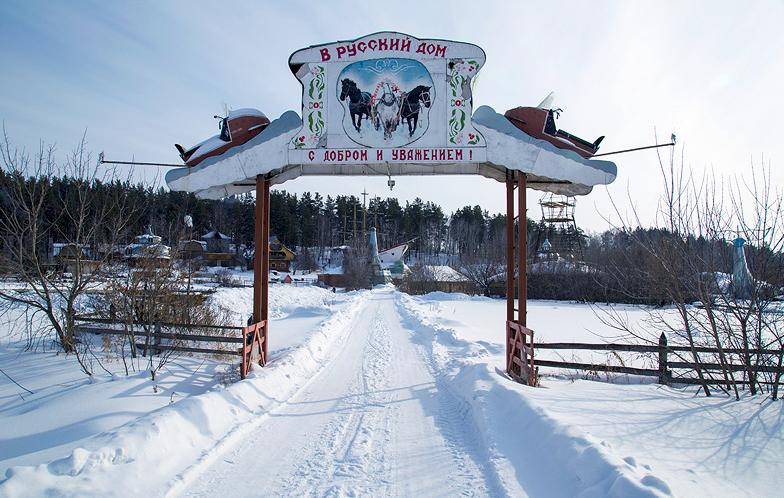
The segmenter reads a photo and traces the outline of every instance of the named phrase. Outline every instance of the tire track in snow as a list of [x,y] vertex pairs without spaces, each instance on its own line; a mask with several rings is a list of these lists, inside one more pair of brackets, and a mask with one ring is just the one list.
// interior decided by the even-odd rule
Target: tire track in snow
[[[346,420],[336,416],[318,437],[317,451],[312,460],[307,478],[281,490],[281,496],[322,496],[327,497],[360,496],[377,493],[390,484],[381,477],[388,474],[387,461],[373,457],[389,440],[388,420],[384,413],[386,405],[384,397],[380,392],[387,388],[383,373],[389,365],[388,330],[380,319],[379,307],[363,313],[354,328],[369,324],[366,341],[362,351],[359,367],[347,390],[348,395],[337,404],[335,412],[348,414]],[[363,330],[352,330],[350,334],[359,334]],[[368,321],[367,314],[372,311],[374,315]]]
[[332,497],[359,496],[499,496],[497,485],[487,485],[486,462],[476,463],[477,450],[473,447],[469,415],[455,398],[439,388],[423,349],[411,343],[411,331],[403,327],[394,303],[394,290],[376,289],[357,314],[357,319],[346,328],[342,347],[332,355],[318,374],[290,399],[268,415],[255,432],[188,486],[187,494],[191,496],[309,496]]

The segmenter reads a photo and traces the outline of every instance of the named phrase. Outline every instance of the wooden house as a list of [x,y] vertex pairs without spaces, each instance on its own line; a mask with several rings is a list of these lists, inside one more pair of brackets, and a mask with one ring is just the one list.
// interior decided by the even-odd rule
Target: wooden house
[[276,236],[271,236],[269,243],[269,261],[270,269],[279,271],[288,272],[291,268],[291,263],[295,257],[295,253],[286,247]]
[[[291,271],[291,266],[292,262],[295,257],[295,253],[285,246],[275,235],[269,238],[269,268],[271,272],[274,271],[286,272]],[[245,256],[247,264],[247,269],[250,270],[254,268],[254,259],[255,249],[246,252]]]

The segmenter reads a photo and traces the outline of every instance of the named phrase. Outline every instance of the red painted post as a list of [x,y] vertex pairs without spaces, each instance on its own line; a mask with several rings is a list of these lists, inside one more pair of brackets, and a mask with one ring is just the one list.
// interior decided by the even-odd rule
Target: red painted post
[[[262,252],[261,267],[262,272],[261,287],[261,295],[260,312],[258,321],[265,323],[263,332],[261,348],[263,353],[262,358],[262,366],[266,363],[267,357],[269,326],[268,316],[269,282],[269,271],[270,205],[270,188],[271,182],[267,177],[261,180],[262,185],[263,203],[262,201],[263,213],[262,219],[261,248]],[[259,180],[257,176],[257,184]]]
[[518,279],[517,283],[518,287],[518,323],[523,326],[527,326],[527,223],[526,200],[527,178],[525,173],[518,171],[518,245]]
[[[515,289],[514,278],[515,280],[515,255],[514,213],[514,194],[515,182],[511,171],[508,171],[506,183],[507,197],[507,266],[506,281],[507,303],[507,322],[514,321]],[[507,359],[510,357],[511,349],[510,341],[511,337],[508,326],[505,331]],[[512,367],[508,362],[507,370]]]
[[[511,377],[519,382],[526,382],[534,386],[533,353],[533,342],[532,331],[526,328],[527,322],[527,225],[526,202],[527,176],[522,172],[507,171],[506,187],[507,191],[507,318],[505,334],[507,357],[507,371]],[[515,244],[514,224],[515,200],[514,188],[518,188],[517,203],[518,236]],[[515,309],[515,289],[517,293],[517,306]],[[517,282],[515,286],[515,275],[517,275]]]
[[261,249],[262,233],[262,219],[264,214],[262,194],[263,186],[263,179],[262,175],[258,175],[256,179],[256,197],[255,216],[254,239],[254,297],[253,306],[252,323],[258,323],[261,319],[261,306],[262,258],[263,253]]
[[264,323],[260,343],[262,365],[267,361],[267,339],[269,330],[268,319],[268,308],[269,284],[268,280],[269,268],[269,216],[270,194],[270,180],[261,175],[256,176],[256,204],[255,217],[254,286],[253,323]]

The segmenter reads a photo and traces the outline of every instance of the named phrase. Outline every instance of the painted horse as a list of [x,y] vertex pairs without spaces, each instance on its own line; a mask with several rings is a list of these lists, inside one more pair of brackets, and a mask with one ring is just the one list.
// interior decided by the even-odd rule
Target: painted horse
[[367,92],[360,91],[355,82],[350,79],[346,78],[342,80],[342,88],[340,96],[340,100],[345,101],[347,97],[349,100],[349,107],[352,123],[358,133],[360,131],[361,123],[363,116],[370,118],[371,108],[371,95]]
[[431,105],[431,97],[430,93],[431,87],[422,85],[419,85],[406,95],[402,102],[401,119],[407,122],[409,130],[409,136],[413,136],[417,126],[418,116],[422,106],[428,109]]

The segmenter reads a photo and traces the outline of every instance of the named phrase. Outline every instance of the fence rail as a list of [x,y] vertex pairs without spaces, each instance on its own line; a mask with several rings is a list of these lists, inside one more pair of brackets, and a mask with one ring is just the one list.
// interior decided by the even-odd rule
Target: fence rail
[[[674,354],[678,360],[683,360],[681,353],[706,353],[727,356],[745,354],[750,354],[757,358],[764,356],[773,359],[781,358],[783,350],[763,349],[755,349],[748,351],[738,348],[725,348],[720,351],[718,348],[701,346],[692,348],[688,346],[668,346],[666,337],[663,333],[657,345],[624,344],[554,343],[533,343],[533,350],[576,350],[651,353],[657,354],[657,368],[640,368],[621,365],[596,364],[542,359],[537,355],[536,366],[588,371],[627,374],[652,377],[658,377],[659,383],[710,384],[714,385],[732,383],[741,385],[753,383],[769,385],[782,383],[781,377],[784,370],[780,363],[776,366],[766,364],[748,365],[726,362],[727,363],[683,361],[669,361],[669,355]],[[684,376],[688,371],[712,373],[735,372],[746,372],[775,374],[775,382],[765,379],[705,378],[704,381],[694,377]],[[674,376],[673,370],[682,371],[682,375]]]
[[[79,316],[77,320],[77,330],[84,333],[130,336],[134,347],[142,351],[143,356],[149,351],[151,355],[159,354],[163,351],[173,351],[206,354],[231,355],[241,356],[240,375],[243,380],[250,370],[250,364],[255,362],[264,365],[267,361],[267,322],[263,321],[246,327],[200,324],[182,324],[157,321],[149,322],[134,322],[130,323],[116,320],[89,316]],[[191,346],[182,343],[202,343],[200,342],[230,344],[232,349],[223,349]],[[235,335],[211,335],[200,333],[183,333],[175,330],[222,331],[235,331]],[[181,343],[167,344],[160,343],[167,338]],[[143,337],[146,342],[135,342]]]

